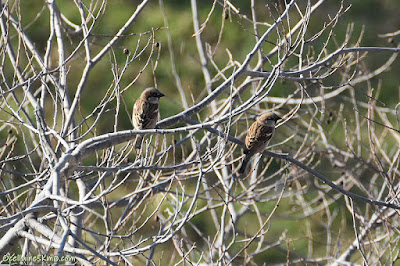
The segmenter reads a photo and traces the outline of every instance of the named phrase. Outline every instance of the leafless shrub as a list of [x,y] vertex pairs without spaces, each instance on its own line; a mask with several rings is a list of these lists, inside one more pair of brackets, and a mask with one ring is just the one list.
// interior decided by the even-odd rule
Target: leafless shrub
[[[398,107],[386,106],[378,99],[386,84],[382,81],[375,87],[371,80],[388,71],[397,58],[399,48],[362,46],[362,33],[357,36],[351,23],[342,39],[336,36],[337,25],[349,7],[343,3],[339,4],[334,15],[322,17],[317,14],[326,1],[280,1],[275,5],[263,6],[268,18],[260,16],[255,1],[249,1],[251,16],[246,16],[230,1],[209,1],[209,16],[200,18],[197,0],[191,0],[193,32],[198,60],[197,71],[202,73],[204,83],[200,95],[194,95],[181,81],[168,24],[171,20],[161,0],[158,5],[164,17],[164,27],[150,25],[147,32],[131,35],[128,30],[144,17],[140,15],[151,3],[147,0],[140,2],[116,33],[95,34],[103,16],[109,12],[106,1],[73,1],[81,21],[73,22],[54,0],[47,0],[36,19],[48,16],[47,45],[41,49],[36,47],[20,12],[22,1],[3,3],[1,17],[1,137],[1,196],[2,206],[0,251],[4,262],[9,262],[18,250],[22,256],[47,255],[72,256],[82,264],[131,264],[136,263],[161,264],[256,264],[279,253],[279,263],[301,262],[343,264],[349,262],[391,264],[399,257],[398,210],[399,144]],[[162,114],[157,129],[140,131],[121,126],[122,117],[129,117],[133,102],[128,93],[139,88],[138,81],[145,74],[154,76],[154,85],[162,88],[155,75],[159,62],[169,57],[171,78],[169,86],[173,87],[182,111],[167,117]],[[256,116],[270,110],[278,112],[283,116],[270,147],[262,157],[256,158],[244,178],[237,175],[246,130]],[[229,44],[225,43],[227,23],[233,20],[239,23],[245,36],[254,39],[252,47],[243,47],[247,54],[241,59],[230,51]],[[94,68],[104,62],[109,62],[113,80],[94,92],[101,98],[89,112],[81,109],[93,97],[93,90],[86,94]],[[210,18],[217,14],[221,15],[221,28],[215,44],[204,41],[203,32],[210,28]],[[137,134],[148,134],[141,153],[135,154],[132,143]],[[136,48],[120,48],[117,43],[134,37],[138,39]],[[365,59],[379,53],[384,59],[380,65],[370,65]],[[156,36],[160,31],[167,34],[168,43],[159,43]],[[319,30],[309,28],[313,20],[321,21]],[[123,52],[127,58],[122,66],[117,58]],[[107,129],[103,129],[105,116],[109,120]],[[215,58],[224,56],[225,66]],[[394,38],[398,32],[381,36]]]

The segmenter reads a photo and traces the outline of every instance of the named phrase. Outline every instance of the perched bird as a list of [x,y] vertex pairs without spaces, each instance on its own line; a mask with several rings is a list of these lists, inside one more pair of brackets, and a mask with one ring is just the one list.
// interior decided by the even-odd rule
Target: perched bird
[[245,172],[246,167],[252,156],[258,153],[262,153],[266,148],[270,140],[274,133],[275,129],[276,122],[281,119],[279,116],[272,112],[268,112],[258,117],[256,121],[252,124],[246,135],[245,144],[245,149],[244,151],[245,157],[239,170],[239,173],[242,174]]
[[[151,87],[144,90],[141,95],[136,101],[133,108],[132,120],[134,129],[139,130],[150,129],[154,129],[156,125],[158,119],[159,109],[159,99],[165,95],[155,88]],[[136,149],[140,149],[144,136],[145,135],[137,135],[134,145]]]

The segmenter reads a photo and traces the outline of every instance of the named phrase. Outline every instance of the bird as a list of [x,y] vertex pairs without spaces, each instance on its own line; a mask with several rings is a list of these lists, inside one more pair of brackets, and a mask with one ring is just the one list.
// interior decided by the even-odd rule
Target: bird
[[244,152],[245,156],[243,160],[242,164],[239,170],[239,174],[243,174],[245,172],[247,164],[254,155],[258,153],[262,153],[266,148],[268,144],[274,133],[275,129],[276,122],[281,119],[278,115],[272,112],[267,112],[258,117],[254,123],[250,127],[246,135],[245,142],[245,147]]
[[[133,108],[132,119],[134,129],[138,130],[151,129],[155,129],[158,118],[159,112],[159,98],[166,96],[156,88],[150,87],[144,90],[136,101]],[[140,150],[144,136],[145,135],[137,135],[135,141],[134,146],[136,150]]]

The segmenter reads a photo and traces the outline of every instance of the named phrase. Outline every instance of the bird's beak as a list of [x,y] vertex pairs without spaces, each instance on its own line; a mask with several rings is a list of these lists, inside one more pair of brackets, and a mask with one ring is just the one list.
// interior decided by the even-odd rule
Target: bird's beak
[[159,92],[158,93],[158,97],[164,97],[165,95],[163,93]]

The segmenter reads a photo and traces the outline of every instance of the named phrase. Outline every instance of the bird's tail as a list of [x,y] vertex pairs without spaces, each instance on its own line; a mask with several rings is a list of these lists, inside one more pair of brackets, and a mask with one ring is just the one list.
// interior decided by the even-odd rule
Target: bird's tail
[[142,145],[143,139],[143,135],[137,135],[134,144],[135,149],[140,150]]
[[244,159],[239,170],[239,174],[243,174],[245,172],[246,168],[247,165],[250,159],[250,158],[251,157],[246,154]]

